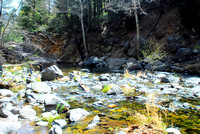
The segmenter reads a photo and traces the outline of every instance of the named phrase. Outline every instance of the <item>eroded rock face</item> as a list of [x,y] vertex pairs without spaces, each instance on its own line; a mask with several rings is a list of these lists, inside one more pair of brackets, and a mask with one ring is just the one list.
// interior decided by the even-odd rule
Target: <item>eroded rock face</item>
[[73,109],[67,112],[70,114],[70,121],[75,122],[76,122],[83,119],[87,116],[89,115],[89,111],[88,113],[86,110],[79,108],[75,108],[77,109]]
[[41,76],[42,81],[51,81],[56,79],[57,78],[62,78],[63,76],[63,72],[55,65],[54,65],[50,66],[50,67],[46,69],[41,72],[42,78]]
[[[138,56],[137,45],[137,39],[136,35],[130,43],[130,45],[127,55],[132,57],[137,58],[142,56],[141,52],[140,51]],[[144,47],[147,42],[145,39],[140,37],[140,49],[141,47],[142,49],[143,45]]]

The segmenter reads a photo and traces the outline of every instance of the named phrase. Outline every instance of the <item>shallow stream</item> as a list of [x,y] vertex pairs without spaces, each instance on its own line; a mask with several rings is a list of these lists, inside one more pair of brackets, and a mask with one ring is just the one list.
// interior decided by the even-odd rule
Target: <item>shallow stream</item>
[[[71,123],[67,120],[68,124],[64,130],[63,128],[63,133],[117,133],[120,128],[125,128],[130,126],[135,123],[134,116],[134,111],[140,111],[145,108],[145,103],[151,101],[147,96],[148,93],[154,93],[155,100],[154,98],[155,103],[161,110],[165,111],[167,110],[163,116],[164,121],[167,123],[168,127],[173,127],[179,129],[182,134],[196,134],[200,133],[200,78],[195,76],[189,76],[178,74],[173,73],[157,72],[153,75],[149,74],[145,75],[143,73],[139,74],[135,72],[130,73],[135,77],[128,78],[130,77],[124,78],[124,72],[120,70],[108,70],[93,70],[89,73],[83,72],[79,72],[81,68],[67,68],[64,66],[60,66],[65,76],[72,76],[71,81],[54,82],[49,84],[53,85],[57,89],[52,92],[66,101],[71,105],[70,109],[78,108],[82,108],[91,113],[83,120],[75,124]],[[123,95],[120,94],[116,95],[108,95],[105,93],[94,88],[94,86],[99,85],[108,85],[112,83],[119,85],[122,87],[131,88]],[[22,126],[18,131],[20,134],[27,133],[48,133],[50,128],[46,127],[35,126],[33,122],[31,123],[24,122]],[[100,123],[94,129],[90,130],[84,130],[87,126],[92,120],[95,115],[99,115],[100,119]],[[83,84],[91,89],[91,92],[88,93],[83,90],[76,81],[79,77],[79,75]],[[106,73],[109,75],[110,79],[109,81],[99,81],[99,76]],[[158,80],[158,76],[165,76],[171,81],[168,83],[163,83]],[[40,116],[42,112],[42,107],[41,109],[39,105],[34,108],[37,112],[38,116]],[[111,108],[110,105],[116,105],[116,107]]]

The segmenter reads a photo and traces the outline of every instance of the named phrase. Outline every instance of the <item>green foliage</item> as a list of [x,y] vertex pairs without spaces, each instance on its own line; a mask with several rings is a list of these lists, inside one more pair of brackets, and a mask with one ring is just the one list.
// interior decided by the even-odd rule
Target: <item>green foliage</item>
[[90,78],[93,78],[93,76],[91,75],[87,76]]
[[164,58],[167,54],[167,52],[163,50],[162,49],[162,45],[160,45],[157,41],[151,40],[150,39],[149,43],[148,43],[144,46],[143,47],[141,50],[141,52],[144,57],[144,61],[149,63],[150,71],[153,71],[157,65],[158,66],[163,66],[163,64],[161,65],[158,64],[157,62]]
[[111,88],[111,86],[109,85],[104,85],[102,92],[107,93]]
[[150,40],[148,44],[145,45],[141,51],[144,57],[148,59],[150,61],[154,61],[162,59],[165,55],[166,57],[166,52],[165,52],[160,48],[162,48],[162,44],[161,46],[158,42],[151,40]]
[[61,104],[59,103],[58,102],[56,109],[57,112]]
[[52,32],[55,33],[62,33],[65,31],[62,29],[66,29],[65,24],[66,26],[66,22],[64,20],[65,16],[61,14],[57,15],[54,15],[50,16],[49,21],[48,19],[48,23],[47,30]]
[[56,109],[57,112],[59,113],[63,113],[65,108],[65,106],[63,104],[59,103],[58,102]]
[[26,1],[26,5],[25,3],[21,8],[19,15],[19,19],[18,20],[19,24],[22,28],[27,30],[31,32],[36,32],[42,30],[44,30],[44,27],[47,22],[48,18],[48,13],[46,7],[45,9],[45,4],[43,0],[39,1]]
[[73,80],[76,80],[77,78],[78,77],[74,77]]
[[51,124],[54,120],[59,119],[60,119],[60,115],[56,115],[58,116],[51,116],[47,118],[42,118],[42,121],[48,121],[48,127],[51,127]]
[[23,39],[23,37],[17,33],[15,32],[11,32],[10,30],[9,34],[6,34],[4,38],[4,42],[10,42],[10,41],[22,43]]

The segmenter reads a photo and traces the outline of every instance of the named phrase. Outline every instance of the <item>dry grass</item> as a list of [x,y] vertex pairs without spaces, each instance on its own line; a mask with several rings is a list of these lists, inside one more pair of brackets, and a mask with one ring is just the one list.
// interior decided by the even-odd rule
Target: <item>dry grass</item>
[[10,88],[11,91],[15,93],[17,93],[21,90],[26,88],[26,86],[24,85],[16,85],[18,86],[14,86]]
[[146,76],[146,73],[142,71],[138,71],[140,72],[137,72],[136,77],[138,77],[138,78],[142,76]]
[[[131,74],[130,74],[128,70],[125,70],[124,75],[125,78],[134,78],[135,75]],[[140,72],[137,72],[136,77],[146,76],[146,72],[142,71],[138,71]]]
[[123,86],[121,87],[124,92],[124,95],[127,96],[135,95],[135,89],[137,88],[133,87],[127,86]]
[[132,76],[126,68],[124,75],[125,78],[133,78],[133,74]]
[[154,133],[159,134],[163,134],[165,133],[166,125],[163,123],[162,118],[162,112],[166,112],[165,111],[161,111],[155,104],[154,98],[155,98],[153,94],[148,95],[148,96],[150,99],[149,103],[146,103],[146,109],[142,110],[142,112],[135,112],[135,114],[133,115],[135,122],[136,125],[133,125],[130,127],[123,130],[131,134],[139,133],[154,134]]

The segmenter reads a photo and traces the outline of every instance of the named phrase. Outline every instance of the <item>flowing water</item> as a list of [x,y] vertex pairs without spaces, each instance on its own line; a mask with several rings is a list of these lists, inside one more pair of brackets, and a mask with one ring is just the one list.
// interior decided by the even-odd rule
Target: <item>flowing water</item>
[[[52,92],[66,101],[71,105],[70,109],[78,108],[82,108],[91,113],[83,120],[77,123],[71,123],[66,119],[68,123],[67,127],[63,129],[63,133],[117,133],[120,128],[125,128],[135,123],[134,116],[133,116],[135,111],[140,111],[145,108],[145,104],[148,100],[146,93],[154,93],[156,97],[155,98],[155,102],[162,110],[166,109],[169,111],[162,117],[168,126],[166,127],[171,127],[178,128],[182,134],[196,134],[200,133],[200,97],[193,95],[191,95],[190,90],[200,90],[199,85],[200,80],[198,77],[188,76],[182,77],[186,80],[181,83],[177,81],[180,79],[180,75],[167,73],[170,80],[171,78],[174,84],[156,82],[158,83],[146,81],[148,80],[139,78],[143,76],[133,78],[133,79],[128,78],[124,78],[124,74],[123,71],[117,70],[91,70],[91,73],[80,73],[82,82],[91,89],[94,84],[98,84],[99,81],[96,79],[102,74],[107,73],[113,77],[110,81],[102,82],[104,84],[114,83],[118,85],[125,85],[134,86],[139,89],[139,91],[135,90],[124,95],[108,95],[101,91],[92,90],[88,93],[81,89],[78,83],[73,81],[69,81],[62,85],[57,88],[58,89]],[[22,126],[19,131],[19,133],[49,133],[49,127],[44,127],[34,126],[34,122],[30,123],[24,122]],[[95,128],[91,130],[84,130],[91,121],[95,115],[100,115],[100,122]],[[60,66],[65,76],[70,76],[73,71],[79,71],[81,68],[67,68],[64,66]],[[40,107],[34,107],[39,117],[41,115],[42,111]],[[117,106],[113,108],[109,108],[108,106],[114,104]],[[175,88],[174,85],[177,86],[176,92],[172,92]],[[162,88],[167,89],[164,93]],[[100,103],[95,105],[93,104],[100,101]],[[133,96],[140,96],[137,98],[131,97]],[[64,117],[67,115],[61,115]],[[22,131],[26,129],[26,132]],[[75,80],[76,75],[73,79]],[[195,93],[200,93],[196,91]]]

